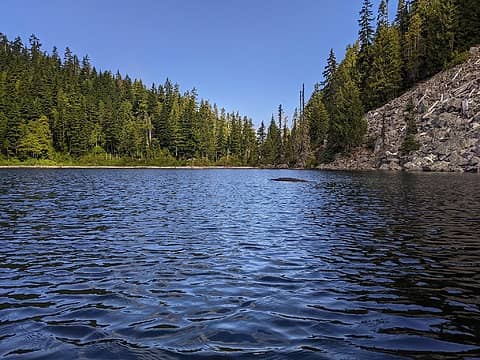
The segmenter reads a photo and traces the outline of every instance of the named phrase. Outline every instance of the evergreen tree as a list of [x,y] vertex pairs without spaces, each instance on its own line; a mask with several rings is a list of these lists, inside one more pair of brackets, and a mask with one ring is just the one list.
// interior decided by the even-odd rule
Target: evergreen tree
[[323,87],[324,98],[328,101],[331,97],[333,90],[332,88],[334,75],[337,69],[337,62],[335,54],[332,48],[327,59],[327,64],[323,72],[323,81],[321,84]]
[[284,150],[285,141],[285,137],[286,133],[284,131],[285,122],[284,115],[284,111],[282,105],[283,104],[279,104],[278,109],[278,127],[280,138],[278,145],[278,147],[276,151],[278,155],[278,157],[277,161],[279,162],[283,162],[284,158],[285,148]]
[[397,96],[402,86],[402,65],[400,35],[398,28],[394,26],[389,26],[388,19],[388,1],[382,0],[379,7],[379,12],[376,32],[374,42],[372,46],[372,62],[370,67],[371,71],[366,81],[364,94],[369,97],[364,100],[364,104],[367,104],[367,109],[372,109],[382,105]]
[[273,114],[271,120],[268,130],[266,138],[264,147],[265,157],[265,163],[269,165],[279,165],[281,157],[280,151],[281,145],[281,137],[280,130],[276,123]]
[[293,146],[295,155],[293,161],[294,165],[302,167],[306,165],[310,157],[311,148],[310,139],[310,133],[309,122],[307,118],[306,114],[296,113],[294,115],[294,138],[295,142]]
[[373,17],[372,4],[371,0],[363,0],[362,8],[360,12],[359,27],[360,25],[359,34],[360,52],[363,52],[372,44],[374,32],[372,25]]
[[333,48],[330,51],[329,56],[327,60],[327,64],[322,74],[324,79],[322,83],[322,85],[324,88],[328,86],[332,81],[334,75],[337,68],[337,62],[335,54]]
[[397,27],[401,35],[404,36],[406,33],[408,29],[408,7],[406,1],[407,0],[398,0],[397,11],[395,19],[395,24]]
[[[362,7],[360,13],[359,26],[360,26],[358,39],[360,48],[358,56],[357,64],[359,71],[359,85],[362,93],[361,95],[364,100],[368,99],[371,95],[365,92],[367,80],[371,73],[371,67],[372,51],[371,47],[374,35],[374,32],[372,24],[373,18],[372,4],[371,0],[363,0]],[[368,108],[370,104],[366,103],[366,108]]]
[[379,30],[383,28],[385,28],[389,26],[388,7],[388,0],[381,0],[379,7],[377,18],[377,35],[379,31]]
[[413,85],[420,77],[420,70],[423,62],[425,42],[422,32],[423,24],[424,23],[418,11],[411,11],[408,29],[405,35],[404,56],[405,61],[404,65],[406,76],[405,82],[407,86]]
[[257,164],[257,149],[258,151],[256,140],[256,135],[255,130],[253,126],[252,120],[244,117],[243,121],[242,138],[242,165],[248,165],[252,166]]
[[457,29],[457,25],[456,8],[453,0],[417,0],[419,14],[423,19],[423,26],[422,30],[424,39],[424,59],[421,70],[421,78],[426,78],[445,68],[446,65],[451,61],[454,48],[455,33]]
[[257,138],[258,158],[260,163],[264,165],[265,152],[265,148],[266,134],[264,122],[262,121],[257,131]]
[[226,114],[225,109],[222,108],[220,111],[220,116],[217,121],[216,142],[216,159],[217,161],[221,159],[226,156],[228,151],[227,136]]
[[307,104],[305,110],[305,117],[308,124],[310,140],[310,144],[315,148],[322,146],[325,140],[328,133],[329,123],[329,115],[326,109],[325,105],[323,101],[323,95],[318,84],[317,84],[312,95]]
[[334,78],[335,90],[332,96],[332,101],[330,115],[330,125],[329,130],[328,145],[331,152],[335,152],[348,150],[355,146],[359,145],[366,130],[366,124],[363,118],[364,112],[359,89],[357,85],[358,71],[356,67],[357,58],[359,49],[358,45],[348,47],[346,53],[345,58],[339,66]]
[[190,93],[186,93],[185,96],[186,101],[184,102],[183,111],[179,120],[178,125],[177,145],[178,155],[183,158],[189,159],[193,157],[195,150],[196,146],[194,132],[197,105],[196,102],[196,97],[197,97],[195,89]]
[[406,52],[406,35],[408,30],[409,18],[408,5],[406,0],[398,0],[397,12],[395,18],[394,25],[397,29],[399,34],[400,45],[401,67],[402,84],[401,88],[404,89],[408,86],[407,78],[406,59],[407,59]]

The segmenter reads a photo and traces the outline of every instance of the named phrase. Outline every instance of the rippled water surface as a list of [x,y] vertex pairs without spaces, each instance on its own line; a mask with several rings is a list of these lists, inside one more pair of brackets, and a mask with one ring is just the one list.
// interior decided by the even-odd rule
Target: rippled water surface
[[[448,359],[480,357],[480,179],[479,175],[362,173],[252,170],[12,170],[0,170],[0,358],[55,359],[255,358],[260,359],[376,359],[427,358]],[[270,180],[281,175],[306,179],[307,183],[278,183]]]

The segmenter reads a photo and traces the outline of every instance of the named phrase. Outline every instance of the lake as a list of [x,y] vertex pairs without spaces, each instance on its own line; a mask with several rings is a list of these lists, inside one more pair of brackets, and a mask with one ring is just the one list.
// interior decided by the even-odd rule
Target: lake
[[[0,173],[0,357],[7,359],[199,359],[339,359],[480,358],[480,176],[457,174],[267,170],[50,169],[2,169]],[[309,182],[293,183],[270,181],[278,177],[299,177]]]

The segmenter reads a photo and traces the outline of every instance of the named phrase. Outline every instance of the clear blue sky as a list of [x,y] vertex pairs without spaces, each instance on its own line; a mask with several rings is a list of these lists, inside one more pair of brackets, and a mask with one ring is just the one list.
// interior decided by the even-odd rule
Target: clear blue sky
[[[237,110],[253,119],[255,124],[269,120],[279,103],[283,104],[290,118],[298,100],[298,91],[304,81],[309,96],[314,84],[320,80],[329,49],[333,47],[339,58],[343,57],[345,46],[356,39],[358,29],[357,20],[362,0],[74,0],[0,0],[3,15],[0,30],[11,39],[20,35],[25,42],[32,32],[39,37],[44,49],[50,52],[55,44],[63,54],[63,49],[68,45],[80,58],[87,53],[96,69],[117,71],[141,79],[146,83],[163,83],[167,77],[180,84],[182,91],[197,87],[199,95],[229,110]],[[391,0],[392,12],[397,1]],[[374,13],[380,0],[375,0]]]

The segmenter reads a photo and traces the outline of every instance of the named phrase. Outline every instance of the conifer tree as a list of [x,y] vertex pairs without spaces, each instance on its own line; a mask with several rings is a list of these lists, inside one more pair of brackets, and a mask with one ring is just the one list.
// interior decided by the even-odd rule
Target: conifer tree
[[305,114],[298,113],[294,115],[295,123],[294,129],[295,131],[295,137],[294,152],[295,154],[294,165],[301,166],[305,166],[311,154],[310,134],[309,123]]
[[413,10],[410,16],[408,29],[405,35],[404,56],[405,61],[404,65],[406,76],[405,82],[407,86],[410,86],[420,79],[420,70],[423,62],[425,42],[422,32],[423,24],[422,18],[417,10]]
[[426,41],[424,71],[423,77],[428,77],[445,68],[447,64],[451,61],[455,43],[455,35],[458,27],[457,10],[453,0],[437,0],[430,2],[424,25],[425,39]]
[[[359,51],[357,63],[359,71],[359,86],[362,93],[361,95],[363,99],[368,99],[371,95],[365,92],[367,80],[371,72],[371,67],[372,51],[371,47],[374,35],[374,32],[372,24],[373,18],[372,4],[371,0],[363,0],[362,7],[360,13],[359,26],[360,26],[358,39],[360,48]],[[366,108],[368,108],[370,104],[366,103]]]
[[216,159],[217,161],[221,159],[227,155],[228,146],[227,141],[227,133],[226,114],[225,109],[222,108],[220,112],[220,116],[217,122],[216,141]]
[[264,146],[265,154],[265,163],[269,165],[279,165],[281,156],[280,151],[281,146],[281,137],[280,130],[276,123],[273,114],[271,120],[268,130],[265,142],[265,148]]
[[264,164],[265,152],[265,145],[266,135],[264,122],[262,121],[257,131],[257,139],[258,157],[260,164]]
[[365,94],[369,96],[364,103],[368,104],[368,108],[372,109],[380,106],[398,95],[402,85],[402,66],[400,36],[398,28],[389,25],[388,20],[388,4],[386,0],[382,0],[380,4],[377,26],[374,42],[372,46],[372,55],[371,72],[365,83]]
[[257,164],[257,152],[256,135],[255,130],[253,126],[252,120],[244,117],[243,121],[242,138],[242,149],[243,147],[242,156],[242,164],[252,166]]
[[395,19],[395,24],[400,32],[401,35],[404,36],[408,29],[408,7],[406,1],[407,0],[398,0],[397,11]]
[[317,83],[311,97],[308,102],[305,109],[305,114],[306,120],[309,124],[308,129],[309,127],[310,144],[315,148],[322,146],[325,140],[328,133],[329,123],[329,115],[326,109],[325,105],[323,101],[323,94],[321,90],[319,85]]
[[330,122],[328,144],[330,151],[335,152],[348,150],[360,144],[366,129],[366,125],[363,118],[364,112],[359,89],[357,85],[358,71],[356,66],[359,49],[357,45],[347,47],[346,56],[339,66],[334,79],[334,92],[332,96],[332,101],[330,115]]
[[397,29],[399,34],[400,44],[401,68],[402,84],[401,88],[404,89],[407,87],[407,79],[406,58],[407,60],[406,51],[406,35],[408,30],[409,18],[408,5],[406,0],[398,0],[397,11],[394,23],[394,25]]
[[388,12],[388,0],[381,0],[378,11],[377,20],[377,33],[378,35],[379,30],[383,28],[388,27],[389,23]]
[[372,4],[371,0],[363,0],[362,8],[360,12],[359,27],[360,25],[359,34],[360,52],[362,53],[372,44],[374,32],[372,25],[373,17]]
[[323,82],[320,84],[323,86],[323,90],[324,96],[328,103],[331,96],[332,91],[333,91],[332,87],[333,81],[334,76],[337,69],[337,62],[335,54],[333,49],[331,49],[327,60],[327,64],[323,72]]

